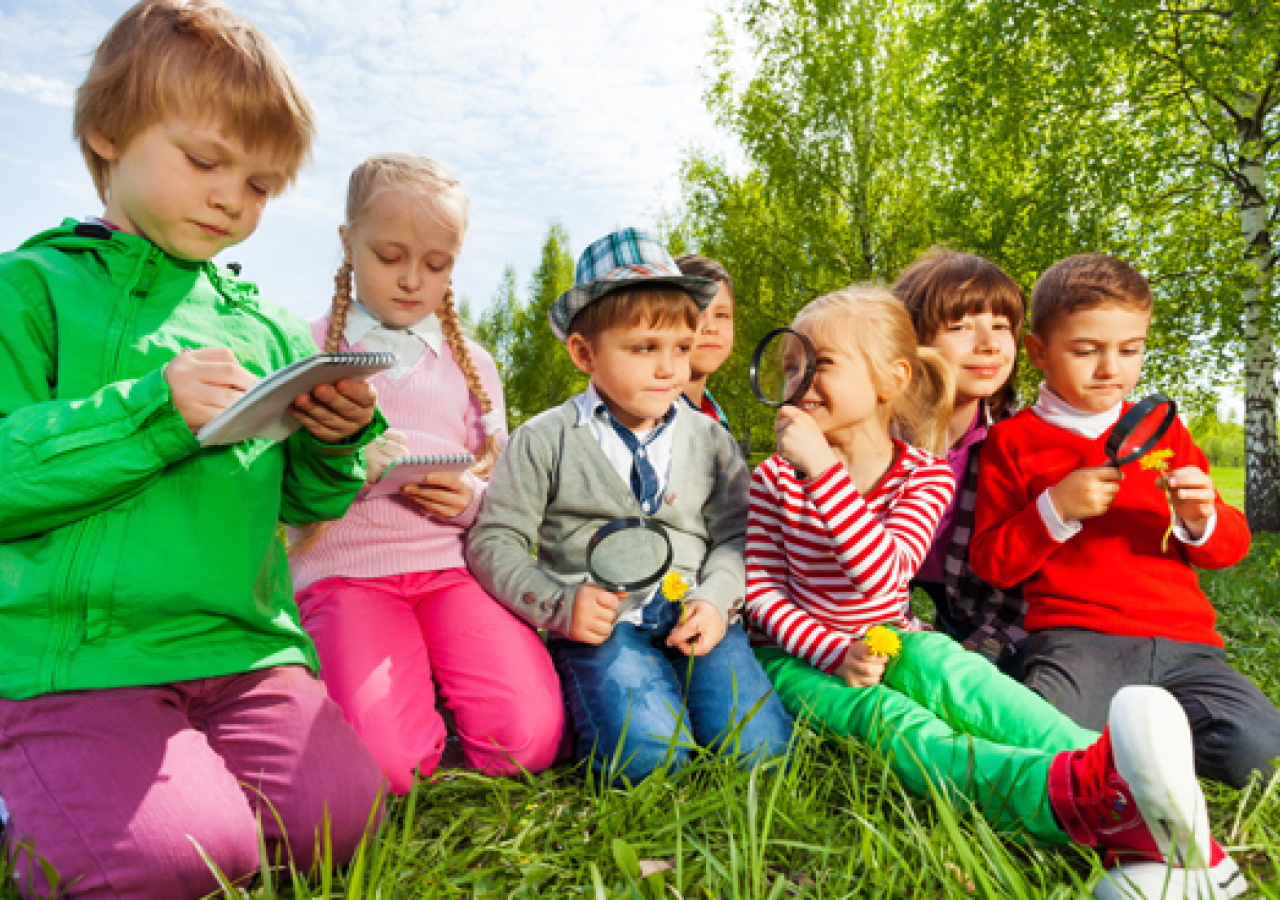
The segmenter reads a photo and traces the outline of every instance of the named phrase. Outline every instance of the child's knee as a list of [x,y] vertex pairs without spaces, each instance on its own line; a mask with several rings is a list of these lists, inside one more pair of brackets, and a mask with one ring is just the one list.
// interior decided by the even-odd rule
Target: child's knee
[[495,774],[516,774],[522,771],[534,773],[547,769],[555,762],[565,728],[565,717],[562,699],[558,693],[513,699],[517,702],[489,709],[488,721],[477,727],[459,723],[459,731],[466,747],[468,764],[473,768]]
[[259,868],[256,823],[240,795],[221,803],[216,796],[207,796],[201,809],[174,807],[147,810],[149,814],[135,818],[130,826],[111,833],[109,843],[94,844],[94,832],[102,833],[101,823],[69,821],[60,814],[51,817],[40,810],[30,817],[20,808],[11,824],[9,839],[14,855],[14,873],[22,896],[49,896],[54,891],[43,866],[48,865],[56,872],[61,892],[70,886],[76,898],[148,897],[194,898],[208,895],[219,888],[212,866],[229,880],[241,882]]
[[315,849],[323,845],[326,833],[331,847],[333,865],[343,865],[353,857],[363,839],[372,836],[386,811],[384,801],[388,785],[374,760],[366,754],[361,754],[336,771],[307,773],[290,796],[273,802],[273,809],[262,810],[264,822],[268,816],[276,816],[294,862],[303,871],[309,870],[316,861]]
[[1215,722],[1210,728],[1196,736],[1197,772],[1202,776],[1225,783],[1236,789],[1244,788],[1256,773],[1266,777],[1271,775],[1280,756],[1280,716],[1261,716],[1256,720],[1235,719]]
[[680,768],[688,762],[692,750],[685,742],[658,734],[626,734],[620,745],[609,748],[597,747],[592,757],[592,768],[599,773],[603,773],[614,787],[619,787],[627,783],[636,784],[645,779],[661,768],[672,770]]
[[760,761],[781,755],[787,752],[793,736],[793,720],[776,694],[769,694],[753,711],[749,711],[737,727],[736,753],[747,761]]

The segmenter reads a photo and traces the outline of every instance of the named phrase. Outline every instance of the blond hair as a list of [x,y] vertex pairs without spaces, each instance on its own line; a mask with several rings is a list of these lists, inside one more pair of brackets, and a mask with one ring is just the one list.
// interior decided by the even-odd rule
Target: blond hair
[[85,80],[77,91],[72,126],[100,197],[105,203],[108,163],[90,147],[89,135],[96,132],[123,150],[138,133],[174,114],[196,118],[202,125],[208,119],[243,142],[248,151],[268,147],[280,155],[288,186],[309,155],[316,128],[314,113],[279,52],[258,29],[215,0],[143,0],[124,13],[99,44]]
[[[356,167],[349,178],[345,212],[345,226],[349,230],[355,227],[363,214],[378,196],[391,191],[411,193],[437,221],[456,234],[461,242],[468,224],[468,199],[459,182],[441,162],[430,158],[400,153],[390,153],[370,157]],[[460,322],[450,285],[436,311],[444,338],[484,417],[493,412],[494,406],[474,364]],[[354,264],[347,256],[337,270],[323,350],[330,353],[339,350],[351,307],[356,299],[353,295]],[[486,427],[483,447],[470,471],[478,478],[487,478],[495,465],[501,449],[496,436]],[[302,529],[301,537],[290,548],[291,553],[301,553],[313,547],[327,523],[315,523]]]
[[874,386],[883,393],[895,382],[891,367],[898,361],[906,361],[910,370],[909,382],[889,401],[890,434],[937,455],[945,454],[948,445],[947,430],[953,404],[953,376],[944,359],[934,349],[918,347],[915,329],[906,308],[886,288],[870,285],[854,285],[820,297],[805,306],[795,318],[792,328],[817,335],[848,352],[856,352],[864,358]]

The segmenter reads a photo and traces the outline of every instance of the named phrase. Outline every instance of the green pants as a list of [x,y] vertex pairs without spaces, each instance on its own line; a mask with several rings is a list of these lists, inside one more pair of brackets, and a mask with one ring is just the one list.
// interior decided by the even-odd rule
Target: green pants
[[1079,727],[1030,690],[1001,673],[981,655],[966,651],[949,637],[935,632],[902,632],[902,653],[888,665],[883,684],[854,688],[777,648],[757,649],[756,654],[787,709],[799,720],[806,718],[838,734],[863,739],[883,753],[902,782],[916,794],[927,795],[930,784],[954,805],[961,798],[980,811],[995,830],[1012,836],[1024,831],[1041,844],[1056,845],[1071,842],[1050,811],[1047,789],[1050,762],[1058,752],[1090,746],[1099,735]]

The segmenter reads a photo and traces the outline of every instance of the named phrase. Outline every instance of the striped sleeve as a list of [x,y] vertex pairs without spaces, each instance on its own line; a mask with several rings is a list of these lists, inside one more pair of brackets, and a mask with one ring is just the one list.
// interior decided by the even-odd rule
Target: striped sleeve
[[954,477],[948,465],[940,460],[931,460],[916,467],[907,475],[894,503],[882,520],[875,515],[852,482],[844,465],[838,464],[807,485],[808,495],[825,522],[836,557],[855,589],[865,596],[881,596],[906,589],[922,563],[942,515],[950,502],[955,488]]
[[792,600],[783,522],[779,514],[783,502],[778,490],[776,460],[772,457],[756,469],[752,477],[746,549],[747,577],[747,616],[753,624],[789,653],[825,671],[834,671],[843,659],[853,637],[828,627]]

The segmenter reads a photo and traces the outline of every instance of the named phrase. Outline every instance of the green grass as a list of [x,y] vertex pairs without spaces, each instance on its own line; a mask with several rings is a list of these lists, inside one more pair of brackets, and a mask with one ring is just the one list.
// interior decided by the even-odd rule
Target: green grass
[[1244,469],[1240,467],[1225,467],[1213,466],[1210,473],[1224,501],[1230,505],[1242,509],[1244,505]]
[[[627,792],[602,788],[565,769],[514,780],[463,773],[420,785],[414,798],[396,800],[377,840],[351,865],[302,880],[285,869],[269,870],[243,893],[238,888],[226,896],[320,898],[629,898],[635,900],[710,898],[770,900],[781,898],[1024,898],[1032,900],[1086,897],[1100,870],[1092,852],[1028,849],[992,833],[982,820],[964,816],[943,804],[906,795],[882,760],[856,741],[823,740],[802,728],[790,764],[744,773],[711,757],[665,779],[653,778]],[[1264,535],[1243,564],[1227,572],[1205,574],[1204,583],[1219,610],[1231,660],[1273,698],[1280,698],[1280,539]],[[1280,783],[1275,781],[1241,792],[1206,784],[1216,832],[1249,875],[1256,897],[1280,897]],[[10,875],[0,864],[0,898],[15,899]]]

